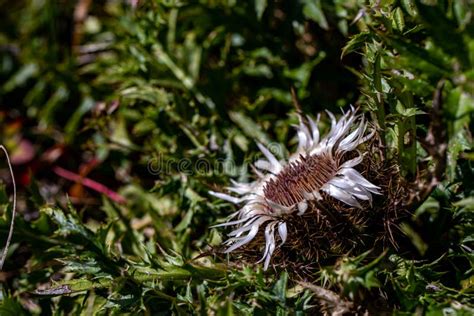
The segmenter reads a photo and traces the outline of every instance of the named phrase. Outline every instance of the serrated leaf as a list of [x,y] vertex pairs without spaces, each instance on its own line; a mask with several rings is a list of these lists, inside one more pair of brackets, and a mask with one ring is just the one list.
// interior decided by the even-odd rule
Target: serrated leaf
[[425,5],[419,0],[415,0],[417,6],[419,10],[419,13],[426,25],[430,28],[431,32],[430,33],[435,42],[449,55],[456,56],[461,63],[466,67],[470,67],[469,55],[467,47],[463,37],[459,32],[454,24],[446,15],[443,9],[439,6]]
[[396,107],[395,107],[397,112],[403,116],[408,118],[416,115],[420,115],[427,114],[427,113],[418,109],[414,107],[410,108],[405,108],[401,102],[397,102]]
[[347,44],[343,47],[341,55],[341,58],[352,52],[356,51],[362,47],[367,42],[372,38],[372,34],[368,32],[363,32],[357,34],[353,36]]

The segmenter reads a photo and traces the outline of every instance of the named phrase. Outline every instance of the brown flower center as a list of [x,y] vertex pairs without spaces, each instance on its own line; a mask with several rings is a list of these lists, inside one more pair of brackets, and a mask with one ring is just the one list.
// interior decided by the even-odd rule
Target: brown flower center
[[300,202],[305,199],[303,192],[309,193],[318,190],[336,174],[338,166],[337,159],[333,159],[326,154],[306,156],[301,155],[299,160],[286,166],[277,174],[275,178],[268,181],[265,185],[264,190],[264,194],[266,198],[274,202],[288,207]]

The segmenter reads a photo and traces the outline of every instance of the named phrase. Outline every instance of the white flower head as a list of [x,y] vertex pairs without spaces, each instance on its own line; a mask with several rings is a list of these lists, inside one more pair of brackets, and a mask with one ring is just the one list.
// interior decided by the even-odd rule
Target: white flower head
[[362,162],[363,156],[355,149],[374,135],[374,131],[367,133],[367,124],[362,115],[356,115],[356,110],[352,107],[338,121],[331,112],[326,112],[331,120],[331,128],[328,134],[320,139],[320,133],[317,124],[319,118],[315,121],[308,116],[306,124],[300,115],[300,122],[296,129],[299,142],[297,151],[289,157],[288,161],[280,161],[263,145],[257,144],[266,159],[258,160],[255,164],[258,179],[250,183],[235,183],[227,189],[237,196],[210,191],[212,195],[243,207],[232,215],[229,221],[213,227],[235,226],[235,229],[228,234],[229,238],[225,243],[228,247],[225,252],[229,253],[249,243],[263,230],[265,241],[263,256],[257,263],[264,262],[264,270],[268,268],[275,249],[287,242],[288,228],[283,215],[294,213],[301,215],[307,210],[310,201],[321,200],[324,193],[352,207],[362,208],[360,201],[372,202],[372,194],[380,194],[380,188],[363,177],[354,167]]

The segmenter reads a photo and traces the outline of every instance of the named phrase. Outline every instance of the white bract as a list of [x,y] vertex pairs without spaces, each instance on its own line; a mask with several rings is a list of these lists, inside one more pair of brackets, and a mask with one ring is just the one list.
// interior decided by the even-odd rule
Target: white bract
[[[360,200],[372,203],[372,194],[380,194],[380,188],[363,177],[354,167],[362,162],[364,156],[357,151],[357,147],[372,137],[375,131],[367,134],[367,124],[361,115],[357,115],[353,107],[337,121],[333,113],[327,112],[331,120],[331,128],[328,134],[320,139],[320,133],[317,125],[319,118],[315,121],[308,116],[305,124],[300,116],[300,123],[297,127],[297,134],[299,142],[297,151],[289,157],[288,161],[280,161],[263,145],[257,144],[266,159],[260,159],[255,163],[257,180],[250,183],[238,183],[233,181],[233,185],[226,189],[237,196],[211,191],[212,195],[242,207],[225,222],[213,227],[235,226],[235,229],[228,234],[229,238],[225,243],[228,247],[225,252],[229,253],[249,243],[263,230],[265,241],[263,256],[257,263],[264,261],[264,270],[268,268],[272,255],[276,249],[286,242],[288,235],[288,228],[283,215],[295,212],[300,216],[308,210],[308,202],[323,199],[322,192],[352,207],[361,208]],[[280,238],[278,243],[276,232]]]

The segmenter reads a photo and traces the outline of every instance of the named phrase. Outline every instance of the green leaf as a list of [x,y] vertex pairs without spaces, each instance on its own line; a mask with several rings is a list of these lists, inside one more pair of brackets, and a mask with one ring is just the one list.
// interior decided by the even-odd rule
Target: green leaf
[[193,216],[194,213],[192,209],[191,209],[189,210],[188,210],[183,218],[179,224],[175,227],[175,231],[178,232],[182,231],[189,227],[191,223]]
[[0,313],[1,315],[10,316],[16,316],[29,315],[23,308],[21,304],[17,301],[9,297],[3,297],[0,304]]
[[408,118],[413,116],[418,115],[426,114],[426,112],[420,110],[414,107],[412,108],[405,108],[401,102],[397,102],[396,107],[396,111],[403,116]]
[[438,45],[448,54],[453,56],[457,56],[459,60],[466,68],[470,66],[468,51],[464,39],[452,21],[448,19],[443,9],[438,6],[423,5],[420,0],[416,0],[416,4],[419,10],[420,15],[425,23],[431,30],[430,34]]
[[379,52],[377,52],[375,56],[373,75],[374,86],[377,92],[382,93],[383,91],[382,84],[381,63],[381,53]]
[[37,289],[33,292],[37,295],[46,296],[59,296],[88,290],[100,288],[106,288],[111,286],[112,284],[111,280],[101,279],[94,281],[83,279],[76,279],[74,280],[59,282],[55,285],[47,289]]
[[170,97],[164,89],[153,86],[142,82],[138,82],[139,85],[125,88],[120,93],[123,98],[127,101],[137,101],[139,100],[148,102],[152,104],[158,108],[160,107],[164,107],[170,103]]
[[414,67],[424,71],[428,73],[431,72],[437,75],[444,75],[448,74],[450,70],[448,65],[446,61],[442,59],[430,52],[426,50],[411,42],[405,40],[400,37],[393,36],[391,37],[382,37],[388,45],[392,46],[401,54],[406,54],[409,59],[410,57],[410,64]]
[[353,36],[348,43],[344,46],[342,50],[341,57],[342,58],[348,54],[350,53],[358,50],[365,45],[365,43],[369,42],[371,39],[373,35],[371,33],[367,32],[362,32]]
[[284,73],[285,77],[291,78],[296,81],[298,89],[305,91],[309,83],[310,78],[314,68],[323,61],[326,57],[326,52],[321,52],[312,60],[307,62],[300,65],[300,67],[292,69],[285,69]]
[[136,136],[143,136],[151,133],[156,130],[157,127],[155,122],[153,120],[149,119],[143,119],[145,120],[140,120],[133,128],[132,133]]
[[260,21],[262,17],[265,10],[267,6],[267,0],[255,0],[255,9],[257,16],[257,17]]
[[304,2],[303,13],[307,18],[311,19],[317,23],[322,29],[327,30],[329,29],[329,25],[327,21],[321,6],[321,1],[319,0],[305,0]]
[[413,17],[417,17],[418,15],[418,9],[416,5],[415,0],[401,0],[402,5],[403,7],[409,15]]
[[178,66],[168,53],[163,48],[159,43],[155,43],[154,48],[154,55],[157,62],[164,65],[169,68],[174,75],[186,89],[192,91],[197,100],[203,104],[204,104],[211,110],[215,109],[215,104],[211,99],[200,92],[195,85],[195,80],[181,68]]
[[376,288],[378,288],[382,285],[376,276],[376,272],[374,270],[370,270],[365,274],[364,285],[367,289]]
[[286,295],[288,278],[288,274],[285,272],[283,272],[273,288],[273,292],[282,304],[284,305],[286,301]]
[[398,30],[399,32],[403,32],[403,31],[405,27],[405,23],[404,14],[402,10],[398,7],[394,10],[393,14],[394,28]]
[[217,310],[217,315],[222,316],[233,316],[235,315],[233,305],[232,299],[230,298],[228,298],[225,302],[223,306],[219,307],[218,312]]
[[458,23],[460,29],[463,30],[467,27],[472,20],[473,18],[472,3],[469,3],[469,1],[455,1],[453,4],[454,13]]
[[47,206],[40,210],[40,212],[43,212],[49,216],[58,226],[57,233],[63,236],[66,236],[72,234],[77,234],[87,238],[91,237],[92,233],[82,225],[76,213],[71,213],[66,216],[61,209]]
[[428,248],[428,246],[426,243],[416,231],[409,225],[403,222],[400,226],[402,231],[409,237],[412,243],[417,249],[421,255],[425,254]]
[[81,101],[80,105],[77,109],[69,119],[64,129],[66,134],[66,142],[71,143],[76,135],[79,125],[83,116],[92,109],[95,104],[94,100],[90,96]]
[[229,112],[229,115],[233,122],[237,124],[249,138],[255,140],[264,144],[269,144],[270,140],[266,134],[262,131],[260,126],[259,126],[250,118],[239,112]]
[[159,280],[188,280],[193,277],[191,272],[178,266],[169,266],[164,270],[157,270],[152,268],[144,267],[136,267],[130,269],[129,273],[133,278],[142,282],[148,281]]
[[26,64],[18,70],[16,74],[15,74],[3,85],[2,92],[5,93],[9,92],[20,86],[24,85],[27,81],[28,80],[36,76],[39,72],[39,68],[37,64],[33,63],[30,63]]

